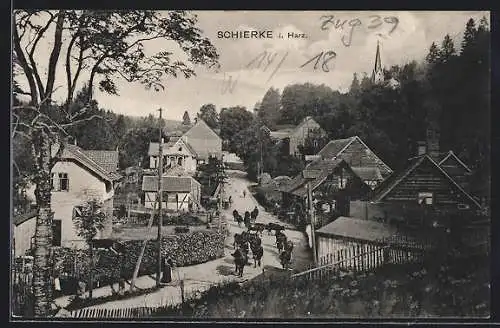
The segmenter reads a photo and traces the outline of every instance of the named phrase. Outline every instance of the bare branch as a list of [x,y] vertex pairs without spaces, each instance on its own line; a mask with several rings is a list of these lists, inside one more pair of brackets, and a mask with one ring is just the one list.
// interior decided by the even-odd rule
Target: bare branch
[[57,13],[59,14],[57,18],[56,27],[54,37],[54,46],[51,53],[49,61],[48,70],[48,74],[44,97],[49,99],[52,95],[55,79],[56,67],[61,49],[62,45],[62,32],[65,15],[65,10],[61,10]]
[[39,89],[39,91],[40,95],[45,93],[43,84],[37,69],[36,63],[34,59],[34,55],[37,45],[54,20],[56,16],[48,11],[50,17],[47,23],[38,31],[31,48],[29,51],[27,50],[29,45],[27,45],[25,49],[27,51],[30,62],[33,72],[35,78]]
[[20,40],[17,27],[15,23],[13,23],[13,37],[14,49],[17,56],[17,60],[23,71],[28,81],[29,86],[30,90],[31,102],[33,104],[38,104],[38,93],[37,88],[34,77],[33,78],[32,70],[26,59],[26,57],[21,47]]

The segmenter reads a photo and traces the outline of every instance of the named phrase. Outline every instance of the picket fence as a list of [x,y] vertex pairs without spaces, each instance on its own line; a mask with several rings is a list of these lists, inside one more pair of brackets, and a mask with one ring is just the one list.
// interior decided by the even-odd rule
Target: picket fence
[[149,317],[155,313],[161,307],[140,307],[136,308],[121,308],[113,309],[91,308],[86,308],[75,310],[70,312],[70,316],[73,318],[86,319],[108,319],[106,318],[115,319],[121,319],[140,318]]
[[431,247],[430,245],[410,243],[410,241],[405,239],[396,241],[394,240],[362,245],[358,244],[340,249],[335,252],[319,258],[317,266],[313,264],[302,272],[290,275],[292,279],[301,277],[312,280],[315,279],[328,279],[341,271],[362,272],[367,272],[383,266],[387,264],[396,264],[417,263],[423,261],[426,253]]

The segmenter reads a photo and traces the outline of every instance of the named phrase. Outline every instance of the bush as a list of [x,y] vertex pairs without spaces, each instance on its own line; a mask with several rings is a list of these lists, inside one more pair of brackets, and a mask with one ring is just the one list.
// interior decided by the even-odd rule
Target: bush
[[[185,266],[203,263],[224,256],[224,245],[225,235],[216,231],[205,230],[186,232],[178,235],[166,236],[162,238],[162,252],[164,257],[171,257],[178,266]],[[94,272],[95,281],[99,280],[102,285],[117,281],[121,272],[127,278],[131,278],[143,243],[142,240],[123,241],[125,252],[122,257],[109,250],[96,250],[99,256]],[[87,282],[89,270],[89,258],[87,249],[76,250],[57,246],[54,250],[54,269],[60,272],[66,272],[77,277]],[[156,272],[157,264],[157,244],[153,241],[149,241],[146,246],[139,271],[139,275],[152,274]]]

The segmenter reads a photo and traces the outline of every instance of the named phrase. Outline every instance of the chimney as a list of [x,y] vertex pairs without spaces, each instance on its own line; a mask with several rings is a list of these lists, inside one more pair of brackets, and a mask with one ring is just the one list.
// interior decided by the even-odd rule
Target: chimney
[[425,141],[418,141],[417,144],[417,156],[421,156],[427,153],[427,145]]
[[439,157],[440,150],[439,141],[440,137],[439,133],[436,128],[429,127],[426,132],[427,150],[428,155],[433,159],[438,159]]

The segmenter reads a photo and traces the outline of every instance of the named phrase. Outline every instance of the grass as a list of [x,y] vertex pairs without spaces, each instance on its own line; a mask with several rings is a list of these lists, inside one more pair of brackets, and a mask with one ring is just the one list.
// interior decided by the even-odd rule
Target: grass
[[184,316],[196,318],[326,318],[352,317],[357,318],[392,317],[438,317],[442,316],[465,317],[470,316],[486,318],[489,314],[489,271],[487,266],[468,266],[469,272],[461,269],[457,270],[442,266],[436,271],[423,269],[416,265],[388,265],[374,272],[357,274],[345,272],[334,278],[317,281],[311,281],[304,279],[291,279],[285,276],[251,281],[243,286],[233,283],[211,287],[200,299],[189,302],[181,306],[165,308],[157,312],[155,316],[166,317]]

